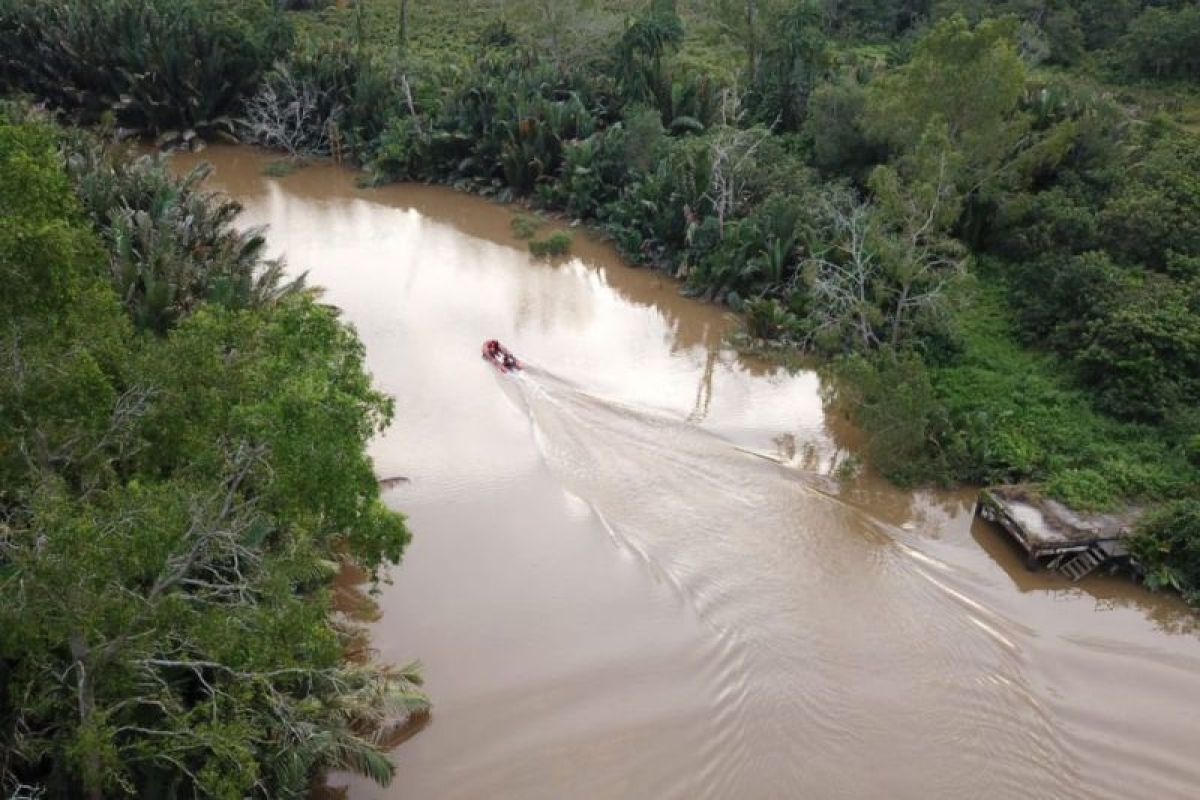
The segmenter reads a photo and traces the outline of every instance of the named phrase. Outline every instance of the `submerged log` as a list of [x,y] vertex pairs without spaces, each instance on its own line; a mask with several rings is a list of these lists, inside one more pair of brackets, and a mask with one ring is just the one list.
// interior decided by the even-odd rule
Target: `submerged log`
[[380,488],[387,490],[403,484],[406,484],[411,482],[410,478],[402,476],[394,476],[396,477],[385,478],[378,481]]

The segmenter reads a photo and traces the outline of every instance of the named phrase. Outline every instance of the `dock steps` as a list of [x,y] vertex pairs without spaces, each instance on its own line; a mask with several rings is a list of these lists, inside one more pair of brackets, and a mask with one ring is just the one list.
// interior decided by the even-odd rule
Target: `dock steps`
[[1025,551],[1027,567],[1032,570],[1045,568],[1056,571],[1071,581],[1078,581],[1100,567],[1114,566],[1129,560],[1127,541],[1144,511],[1142,507],[1128,506],[1109,512],[1085,512],[1072,509],[1052,497],[1045,496],[1040,486],[1033,484],[1012,484],[987,487],[980,492],[977,514],[1000,527]]
[[1097,545],[1093,545],[1073,558],[1058,566],[1058,571],[1075,583],[1089,574],[1109,560],[1110,554],[1103,548]]

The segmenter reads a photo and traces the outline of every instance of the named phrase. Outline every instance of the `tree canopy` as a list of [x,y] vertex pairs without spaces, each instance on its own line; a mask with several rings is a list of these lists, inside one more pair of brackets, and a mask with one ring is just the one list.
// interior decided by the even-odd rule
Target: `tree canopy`
[[[71,149],[82,144],[93,156],[101,145],[33,122],[0,121],[0,308],[5,321],[0,337],[0,783],[8,791],[37,784],[51,797],[302,797],[317,768],[347,767],[386,782],[393,769],[373,738],[424,705],[415,673],[344,661],[349,632],[332,618],[328,587],[342,557],[375,571],[398,561],[409,536],[401,516],[384,508],[365,445],[391,418],[392,402],[372,388],[358,338],[333,312],[297,290],[246,296],[211,291],[207,282],[262,272],[257,249],[215,247],[197,264],[198,286],[178,286],[171,316],[147,320],[123,271],[131,263],[147,283],[178,267],[179,251],[158,254],[124,246],[116,232],[135,214],[139,226],[179,239],[196,214],[211,219],[202,241],[246,241],[213,198],[196,194],[196,177],[170,178],[162,164],[115,154],[89,161]],[[154,185],[157,212],[138,209],[145,185]],[[87,186],[86,208],[74,190]],[[74,160],[74,184],[63,161]]]

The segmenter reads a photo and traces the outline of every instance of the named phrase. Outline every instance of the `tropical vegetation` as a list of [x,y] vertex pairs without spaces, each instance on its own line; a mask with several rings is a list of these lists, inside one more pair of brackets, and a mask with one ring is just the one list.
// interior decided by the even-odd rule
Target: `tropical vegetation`
[[[257,143],[296,159],[322,155],[362,168],[366,182],[429,180],[554,212],[606,233],[631,261],[674,274],[690,294],[725,303],[744,316],[747,345],[808,352],[829,364],[829,402],[853,415],[870,436],[872,463],[899,482],[1024,482],[1081,508],[1152,506],[1135,549],[1151,585],[1200,593],[1194,506],[1200,486],[1200,11],[1191,0],[364,0],[348,3],[247,0],[0,0],[0,84],[50,106],[64,119],[192,147],[219,135]],[[131,160],[68,135],[10,121],[12,210],[5,218],[3,301],[13,308],[3,454],[5,522],[0,580],[38,559],[61,529],[64,548],[98,540],[157,542],[163,565],[179,556],[147,530],[166,530],[230,490],[241,521],[215,527],[251,531],[265,581],[257,611],[308,608],[314,631],[329,625],[314,567],[338,550],[375,567],[398,557],[404,529],[378,506],[360,446],[391,410],[362,377],[360,348],[347,330],[262,256],[259,233],[232,233],[233,208],[203,194],[200,174],[170,180],[153,159]],[[246,747],[208,756],[259,765],[249,786],[210,788],[204,762],[182,759],[147,713],[199,732],[201,707],[221,692],[213,676],[275,673],[246,652],[224,672],[162,667],[155,693],[188,684],[172,703],[94,711],[67,725],[45,676],[82,681],[66,618],[34,636],[0,638],[0,710],[17,689],[48,704],[35,722],[0,714],[7,774],[91,791],[144,791],[164,773],[208,793],[277,791],[276,756],[294,746],[237,715],[226,720]],[[120,604],[165,602],[149,561],[107,562],[108,580],[130,587],[89,634],[98,643],[141,613]],[[296,413],[329,446],[326,476],[289,471],[296,432],[272,429],[270,408]],[[351,683],[288,685],[306,703],[338,704]],[[324,731],[290,776],[346,756]],[[289,662],[336,665],[336,635],[323,637]],[[221,639],[200,617],[178,620],[196,653]],[[105,687],[147,687],[146,660],[169,654],[125,665]],[[275,688],[247,697],[249,714],[274,714]],[[564,249],[570,240],[536,240],[537,221],[520,224],[532,248]],[[338,402],[318,413],[312,402],[332,385]],[[57,620],[48,587],[44,606],[29,618]],[[170,594],[218,599],[187,583]],[[183,528],[213,528],[211,510]]]
[[425,707],[417,672],[345,659],[356,631],[333,613],[329,588],[343,561],[379,572],[398,560],[409,537],[402,517],[384,507],[365,445],[393,415],[392,401],[372,388],[355,332],[262,254],[262,235],[234,228],[237,207],[202,190],[203,170],[175,178],[159,156],[136,156],[83,133],[64,132],[13,108],[0,115],[0,447],[0,790],[8,797],[307,797],[313,776],[325,768],[354,769],[386,783],[394,769],[380,747],[381,737]]

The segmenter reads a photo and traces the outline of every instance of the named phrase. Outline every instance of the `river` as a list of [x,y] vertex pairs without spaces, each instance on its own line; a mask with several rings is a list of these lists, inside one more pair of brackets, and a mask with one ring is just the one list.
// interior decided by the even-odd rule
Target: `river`
[[[867,472],[842,483],[832,479],[855,454],[857,433],[822,404],[819,379],[738,356],[723,343],[733,323],[721,308],[680,297],[669,278],[624,266],[609,246],[577,231],[571,258],[534,260],[509,230],[513,210],[440,187],[355,188],[356,173],[320,164],[278,180],[260,174],[269,157],[249,148],[215,147],[199,156],[217,166],[212,184],[245,204],[244,223],[269,226],[269,246],[314,283],[360,332],[377,385],[397,398],[396,422],[372,447],[380,476],[408,476],[385,499],[408,515],[415,541],[381,593],[370,637],[382,660],[423,662],[434,709],[427,725],[394,751],[399,773],[389,789],[335,775],[332,794],[354,800],[476,798],[1189,798],[1200,796],[1200,642],[1192,614],[1172,597],[1152,595],[1120,578],[1090,577],[1079,584],[1025,570],[1012,545],[973,514],[974,493],[897,490]],[[531,365],[520,375],[501,375],[478,358],[481,341],[497,337]]]

